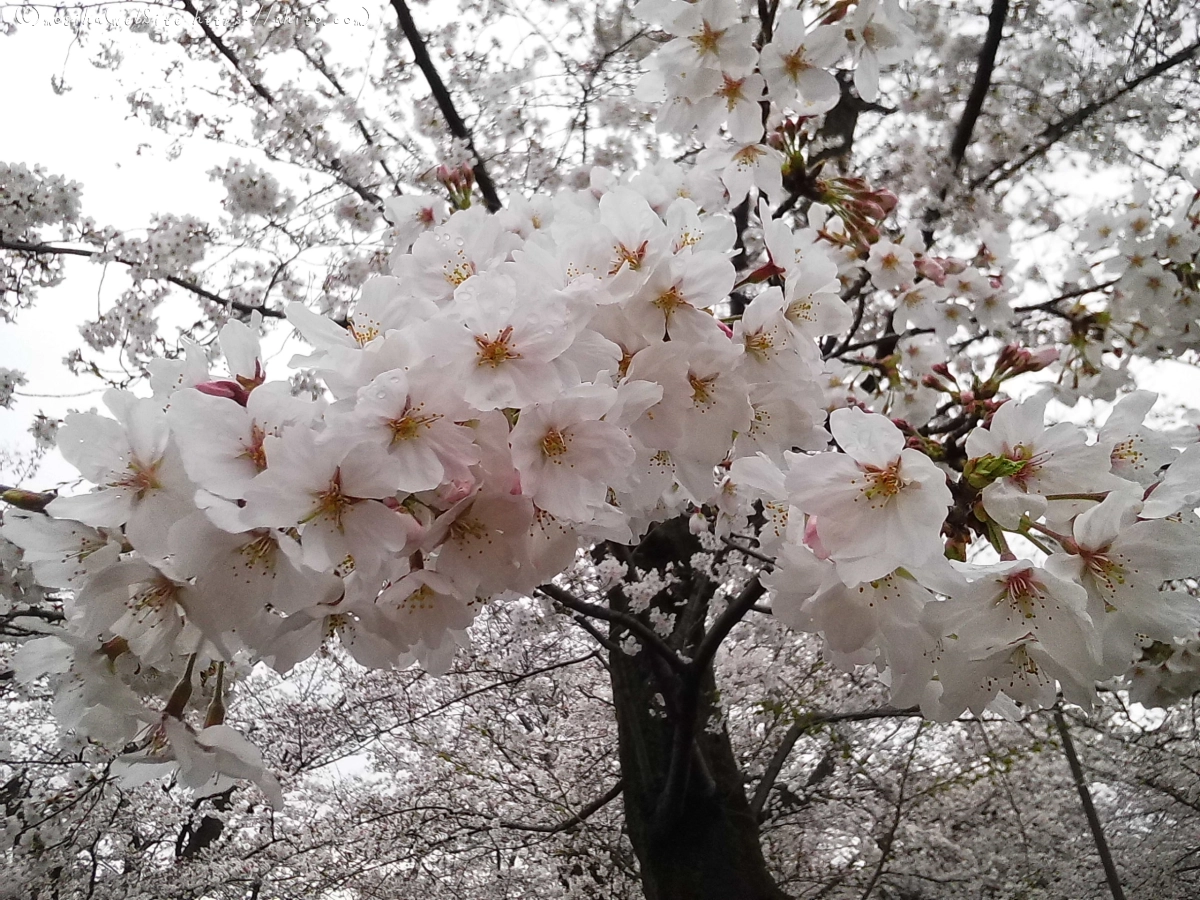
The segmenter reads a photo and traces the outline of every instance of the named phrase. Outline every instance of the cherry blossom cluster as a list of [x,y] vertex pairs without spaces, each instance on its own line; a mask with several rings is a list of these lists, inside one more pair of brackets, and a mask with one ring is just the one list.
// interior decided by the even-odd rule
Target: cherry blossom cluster
[[17,370],[4,367],[0,367],[0,408],[11,408],[13,395],[16,389],[28,382],[23,373]]
[[633,12],[673,37],[647,61],[650,69],[637,87],[638,98],[658,105],[657,130],[697,139],[707,147],[696,160],[699,167],[717,169],[735,205],[753,185],[770,198],[780,199],[784,156],[765,136],[766,129],[775,130],[789,116],[810,120],[834,109],[843,94],[833,70],[844,60],[853,70],[853,82],[860,97],[869,103],[878,97],[880,67],[909,59],[916,44],[911,18],[896,1],[838,2],[815,19],[811,10],[785,9],[778,13],[770,39],[759,50],[754,47],[760,23],[744,16],[738,0],[642,0]]
[[[62,237],[67,236],[80,222],[80,185],[59,176],[48,174],[42,167],[0,162],[0,241],[36,244],[44,239],[43,228],[59,224]],[[61,261],[40,259],[20,263],[0,257],[0,321],[11,321],[16,307],[28,303],[39,287],[49,287],[61,282],[63,272]]]
[[[267,382],[254,329],[233,321],[219,335],[229,373],[214,377],[202,352],[155,364],[150,398],[113,390],[104,398],[110,414],[71,414],[58,432],[60,450],[96,489],[50,502],[45,514],[9,515],[3,534],[22,547],[42,584],[70,592],[71,639],[49,638],[35,671],[73,672],[79,679],[75,725],[86,730],[102,708],[107,738],[144,736],[148,759],[169,756],[204,775],[228,770],[222,752],[253,771],[254,750],[237,742],[210,710],[195,736],[175,716],[137,704],[125,678],[154,669],[178,673],[190,689],[193,668],[261,658],[286,671],[335,636],[362,665],[446,667],[483,601],[506,592],[528,593],[573,565],[578,548],[600,542],[635,543],[654,523],[688,511],[726,535],[752,532],[759,553],[779,557],[768,582],[780,620],[822,634],[837,662],[886,668],[898,701],[920,702],[941,718],[1006,697],[1026,704],[1051,704],[1059,684],[1077,702],[1089,702],[1096,681],[1126,673],[1147,640],[1168,644],[1200,626],[1193,597],[1158,590],[1164,581],[1193,574],[1194,528],[1170,518],[1196,499],[1198,447],[1181,456],[1141,423],[1154,396],[1137,393],[1118,406],[1094,444],[1074,424],[1044,425],[1043,402],[990,401],[990,421],[969,434],[962,473],[938,463],[939,442],[821,388],[829,373],[818,340],[843,330],[851,313],[838,295],[838,252],[812,232],[763,216],[776,284],[761,286],[732,326],[719,318],[735,285],[733,222],[682,197],[652,206],[664,185],[643,175],[635,187],[596,174],[604,188],[567,193],[493,217],[475,207],[445,217],[436,202],[410,217],[427,227],[391,260],[392,274],[369,280],[345,328],[295,303],[287,315],[313,349],[293,360],[321,377],[327,399],[298,399],[284,382]],[[951,506],[969,515],[1003,557],[997,564],[953,564]],[[901,244],[863,263],[881,285],[908,284],[910,261]],[[1002,353],[993,379],[1045,365],[1026,351]],[[1007,548],[1014,533],[1035,552],[1019,559]]]
[[79,219],[81,188],[78,183],[48,173],[39,166],[30,167],[24,164],[0,163],[0,235],[15,239],[32,237],[34,230],[47,225]]
[[[1085,252],[1078,263],[1082,288],[1077,302],[1067,313],[1073,318],[1112,331],[1115,339],[1150,355],[1174,355],[1196,347],[1200,338],[1194,310],[1200,299],[1200,282],[1197,277],[1197,260],[1200,249],[1200,172],[1192,178],[1194,190],[1165,217],[1155,213],[1148,190],[1140,186],[1118,211],[1096,210],[1089,216],[1078,238]],[[1097,295],[1104,303],[1088,302]]]
[[827,112],[838,103],[841,93],[832,69],[845,59],[854,69],[854,85],[861,99],[870,102],[878,98],[880,68],[909,58],[915,45],[912,18],[893,0],[833,4],[831,10],[813,20],[811,11],[784,8],[777,16],[771,37],[758,52],[753,45],[760,29],[757,21],[746,19],[737,0],[641,0],[633,13],[674,36],[651,60],[651,70],[638,89],[643,98],[667,101],[658,118],[658,129],[686,135],[695,129],[704,143],[716,138],[723,125],[731,141],[745,145],[757,144],[764,134],[763,100],[768,100],[777,113],[811,117]]
[[[230,661],[243,653],[286,670],[337,634],[356,660],[373,667],[419,662],[434,671],[445,668],[482,601],[504,591],[528,592],[573,564],[578,547],[602,540],[632,543],[653,523],[719,498],[718,469],[733,456],[826,445],[822,397],[812,373],[822,367],[816,339],[850,315],[837,294],[837,266],[809,236],[787,237],[808,246],[804,272],[789,260],[789,281],[760,293],[732,328],[714,315],[734,287],[732,220],[680,196],[656,209],[643,193],[609,179],[609,189],[564,193],[545,204],[515,204],[503,217],[468,208],[429,228],[392,259],[392,274],[369,281],[345,328],[296,304],[287,315],[314,350],[294,361],[321,377],[330,399],[298,400],[285,382],[267,382],[253,329],[229,323],[219,337],[229,373],[214,378],[198,348],[183,360],[153,365],[150,399],[112,390],[104,399],[109,412],[69,415],[59,432],[59,449],[96,488],[90,493],[56,499],[44,515],[8,516],[4,533],[23,547],[41,582],[68,592],[76,643],[55,645],[73,670],[106,671],[117,697],[127,696],[118,672],[154,668],[178,673],[184,660]],[[130,713],[117,731],[130,740],[154,714],[111,698],[101,705]],[[148,746],[179,756],[178,737],[156,725]],[[667,194],[654,178],[638,182],[653,195]],[[74,725],[86,728],[86,701]],[[191,662],[179,683],[191,683]]]
[[[718,142],[687,167],[661,161],[625,178],[596,167],[586,188],[511,200],[497,215],[471,205],[473,177],[462,162],[438,172],[453,201],[410,195],[386,203],[395,246],[384,274],[368,279],[343,323],[292,302],[286,318],[311,349],[293,358],[293,380],[268,380],[255,320],[225,324],[218,339],[227,372],[214,373],[202,348],[150,364],[150,398],[115,389],[104,396],[108,412],[69,415],[57,433],[60,450],[94,489],[7,517],[3,529],[45,586],[63,592],[68,631],[25,645],[17,664],[21,678],[60,675],[63,721],[101,743],[137,745],[129,765],[178,765],[191,786],[244,776],[277,793],[256,749],[224,724],[223,680],[260,660],[284,672],[336,640],[363,666],[446,669],[483,604],[505,594],[528,595],[574,566],[581,548],[638,542],[656,524],[685,514],[711,544],[763,562],[774,614],[789,627],[820,634],[838,666],[877,666],[895,698],[939,719],[992,708],[1092,702],[1097,684],[1187,659],[1200,632],[1200,603],[1188,592],[1161,588],[1198,574],[1193,506],[1200,501],[1200,448],[1177,449],[1143,423],[1155,396],[1139,391],[1121,400],[1095,437],[1073,423],[1046,424],[1046,398],[1007,400],[1011,379],[1061,366],[1057,351],[1007,344],[986,363],[952,357],[947,345],[972,333],[1006,340],[1014,334],[1007,239],[985,229],[968,259],[933,254],[919,227],[884,229],[897,198],[857,177],[804,173],[800,119],[830,111],[842,91],[829,68],[849,57],[860,97],[874,99],[879,70],[912,50],[910,23],[894,2],[837,3],[815,24],[786,11],[760,51],[734,0],[645,0],[638,13],[676,37],[655,54],[642,94],[663,98],[662,129]],[[1196,239],[1189,207],[1163,230],[1133,213],[1110,226],[1120,253],[1102,262],[1115,276],[1112,321],[1132,295],[1142,316],[1158,285],[1181,299],[1154,327],[1186,333]],[[206,228],[191,218],[161,220],[147,241],[115,240],[106,252],[143,281],[202,259]],[[280,204],[275,187],[248,167],[222,174],[250,212]],[[607,563],[596,568],[605,582],[625,579],[637,614],[666,583]],[[113,315],[148,322],[159,293],[133,291]],[[115,321],[93,325],[88,337],[101,345],[128,327]],[[868,316],[883,338],[854,340]],[[737,272],[734,257],[762,258]],[[786,216],[803,194],[803,215]]]
[[[1193,445],[1181,454],[1142,423],[1156,396],[1138,391],[1118,403],[1094,443],[1078,425],[1044,423],[1045,398],[1004,402],[986,424],[969,433],[962,477],[947,483],[944,470],[909,445],[895,424],[855,409],[834,410],[830,428],[843,453],[789,456],[785,471],[761,459],[734,461],[731,479],[778,508],[786,505],[788,527],[777,541],[778,563],[770,577],[775,614],[794,627],[823,634],[833,657],[843,664],[886,665],[896,703],[919,703],[932,718],[953,718],[968,708],[978,712],[1001,696],[1033,708],[1052,705],[1059,689],[1073,702],[1090,706],[1097,683],[1131,673],[1156,643],[1169,650],[1177,638],[1194,639],[1200,624],[1200,603],[1189,593],[1162,590],[1164,583],[1193,576],[1200,567],[1195,554],[1198,532],[1190,509],[1200,497],[1200,447]],[[953,533],[956,517],[969,517],[974,528],[986,534],[1000,560],[962,559],[944,539]],[[953,500],[957,509],[943,526],[944,509]]]

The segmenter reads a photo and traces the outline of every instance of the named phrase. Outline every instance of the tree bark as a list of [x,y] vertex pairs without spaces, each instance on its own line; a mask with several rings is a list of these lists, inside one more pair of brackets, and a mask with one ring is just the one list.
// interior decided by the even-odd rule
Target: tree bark
[[[759,839],[758,824],[745,795],[743,781],[727,731],[721,721],[717,690],[711,662],[681,675],[659,656],[643,646],[638,653],[612,652],[610,658],[611,681],[617,720],[626,823],[633,848],[639,860],[646,900],[787,900],[767,870]],[[689,532],[686,519],[679,518],[656,527],[627,560],[642,570],[664,570],[670,563],[681,580],[652,598],[649,609],[676,616],[667,642],[688,657],[704,634],[704,621],[717,584],[690,567],[690,558],[702,548]],[[619,586],[608,594],[612,608],[635,613]],[[611,624],[610,639],[619,645],[628,632],[618,623]],[[685,705],[692,696],[697,700],[690,710]]]

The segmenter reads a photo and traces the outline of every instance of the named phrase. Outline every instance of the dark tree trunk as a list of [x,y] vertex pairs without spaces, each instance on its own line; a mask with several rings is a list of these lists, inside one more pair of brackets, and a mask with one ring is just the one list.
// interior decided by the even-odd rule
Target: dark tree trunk
[[[635,654],[610,653],[610,671],[617,718],[625,813],[630,839],[639,860],[646,900],[787,900],[770,876],[762,854],[757,823],[746,798],[742,777],[725,726],[711,727],[720,715],[712,666],[682,674],[646,646]],[[662,570],[671,562],[682,580],[652,599],[650,608],[677,616],[668,643],[688,658],[703,634],[705,617],[717,584],[691,569],[688,561],[702,548],[688,530],[686,519],[680,518],[660,525],[624,560],[643,570]],[[610,606],[624,612],[633,612],[620,588],[610,591]],[[617,643],[626,637],[621,625],[614,625],[610,634]]]

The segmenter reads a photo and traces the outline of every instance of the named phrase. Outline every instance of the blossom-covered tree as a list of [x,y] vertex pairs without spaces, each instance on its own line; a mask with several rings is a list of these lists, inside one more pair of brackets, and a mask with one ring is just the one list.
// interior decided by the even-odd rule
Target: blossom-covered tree
[[[114,349],[139,373],[104,393],[105,410],[67,414],[56,443],[92,489],[57,493],[7,488],[3,534],[33,575],[14,580],[15,680],[37,691],[49,678],[80,762],[106,747],[113,759],[67,778],[64,803],[101,803],[111,774],[132,783],[166,774],[222,814],[245,781],[286,816],[285,761],[262,755],[293,742],[285,718],[260,737],[252,704],[274,689],[262,669],[334,679],[325,657],[366,667],[396,702],[437,707],[429,676],[488,672],[490,647],[523,653],[518,681],[554,670],[551,691],[604,706],[553,730],[511,697],[495,725],[463,712],[457,726],[488,742],[563,818],[524,824],[535,835],[573,834],[620,794],[624,834],[589,846],[567,872],[512,838],[504,798],[442,801],[438,839],[375,855],[388,874],[466,886],[483,847],[521,890],[577,896],[672,898],[779,898],[818,889],[901,895],[932,870],[932,843],[898,869],[901,820],[939,828],[936,811],[905,809],[918,796],[971,784],[975,757],[1016,806],[987,734],[997,715],[1040,723],[1006,737],[1004,754],[1040,754],[1052,723],[1111,892],[1123,889],[1062,706],[1097,707],[1101,690],[1164,706],[1193,695],[1200,621],[1195,427],[1166,428],[1135,379],[1140,366],[1196,354],[1200,187],[1176,148],[1195,143],[1197,13],[1188,4],[1150,3],[1135,17],[1117,0],[1077,6],[922,4],[907,12],[896,1],[471,4],[450,23],[432,6],[420,25],[405,0],[365,14],[380,27],[381,54],[342,59],[325,3],[234,18],[185,0],[175,16],[140,24],[174,68],[213,73],[229,109],[199,111],[165,85],[129,95],[135,114],[180,137],[237,137],[249,155],[211,173],[229,192],[220,224],[165,214],[137,237],[83,219],[79,186],[33,167],[9,163],[0,182],[0,299],[7,317],[62,280],[64,257],[85,256],[129,278],[67,362],[96,376]],[[895,720],[861,727],[856,739],[905,748],[863,834],[805,831],[805,797],[778,783],[796,743],[818,727]],[[259,897],[251,809],[189,820],[175,854],[199,855],[237,818],[243,855],[224,883]],[[1068,172],[1079,164],[1136,180],[1121,203],[1085,208]],[[554,766],[513,735],[513,720],[570,745],[571,783],[552,788]],[[200,317],[174,347],[159,336],[155,312],[177,292],[200,304]],[[289,328],[308,346],[279,381],[261,347]],[[15,855],[46,853],[34,811],[9,812]],[[805,790],[818,787],[854,745],[836,729]],[[91,843],[89,893],[116,867],[108,831]],[[410,737],[401,761],[435,765],[452,718],[436,738]],[[124,40],[80,20],[79,37],[110,63]],[[1065,420],[1064,409],[1120,398],[1096,425]],[[589,801],[561,789],[611,778]],[[0,402],[21,385],[21,373],[2,370]],[[470,780],[495,769],[475,747]],[[767,828],[778,803],[793,825]],[[814,688],[781,701],[795,679]],[[324,266],[319,291],[302,273]],[[1108,730],[1137,729],[1136,713]]]

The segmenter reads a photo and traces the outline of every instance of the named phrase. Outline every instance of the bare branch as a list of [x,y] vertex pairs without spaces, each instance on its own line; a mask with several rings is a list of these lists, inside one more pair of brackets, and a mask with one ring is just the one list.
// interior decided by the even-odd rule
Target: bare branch
[[465,142],[475,161],[473,168],[476,180],[485,199],[487,207],[491,212],[498,212],[502,207],[496,188],[475,145],[473,136],[458,112],[453,100],[430,56],[426,45],[418,29],[405,0],[392,0],[392,6],[396,11],[401,28],[413,52],[416,63],[421,70],[442,113],[452,134],[457,138]]
[[1166,58],[1112,92],[1082,107],[1070,115],[1046,127],[1032,144],[1015,160],[1007,164],[1001,164],[973,180],[969,185],[972,190],[982,186],[990,188],[1009,178],[1034,159],[1042,156],[1057,143],[1076,131],[1095,114],[1119,100],[1145,83],[1162,75],[1179,65],[1190,60],[1200,52],[1200,41],[1196,41]]
[[[286,317],[283,311],[260,305],[249,304],[229,298],[222,297],[192,282],[174,275],[155,275],[146,280],[163,280],[187,290],[211,302],[246,313],[259,312],[262,316],[282,319]],[[94,257],[100,255],[101,251],[86,248],[66,247],[50,244],[20,242],[0,239],[0,249],[26,253],[50,255],[67,255],[85,257]],[[116,257],[115,262],[133,268],[139,263]]]
[[678,672],[687,672],[688,664],[676,654],[656,632],[634,616],[583,600],[575,596],[568,591],[552,583],[547,583],[539,586],[537,590],[568,609],[583,615],[601,619],[620,625],[632,633],[647,647],[662,657]]
[[611,788],[602,795],[585,805],[574,815],[554,825],[538,825],[521,823],[509,821],[501,821],[500,826],[511,829],[549,834],[555,834],[575,829],[593,814],[605,806],[621,794],[623,790],[623,782],[619,779]]

